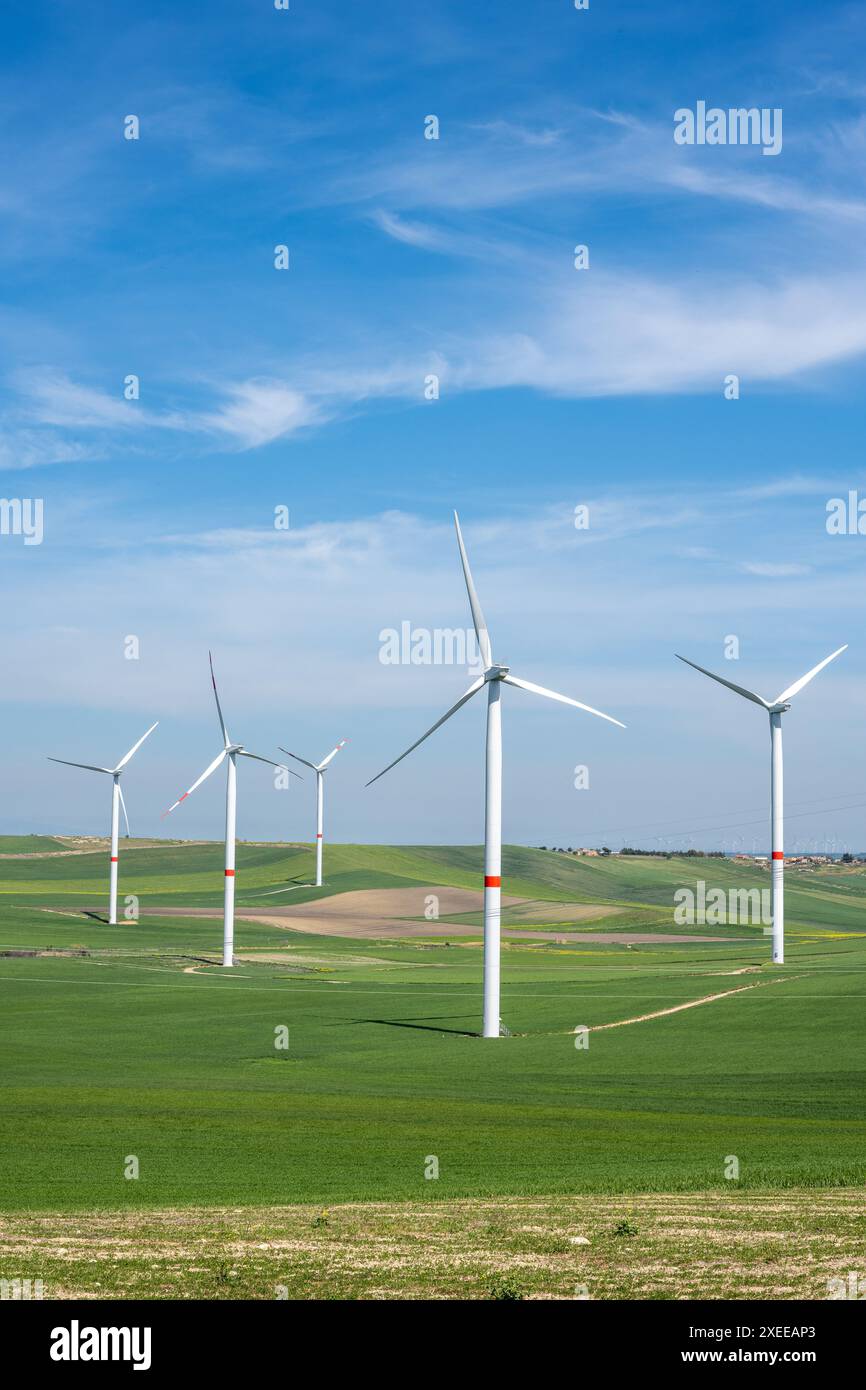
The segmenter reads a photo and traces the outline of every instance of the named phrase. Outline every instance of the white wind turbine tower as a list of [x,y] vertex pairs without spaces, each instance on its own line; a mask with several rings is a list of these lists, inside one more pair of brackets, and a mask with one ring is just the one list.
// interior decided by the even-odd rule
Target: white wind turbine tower
[[224,745],[219,754],[192,785],[162,816],[167,816],[211,775],[223,762],[227,760],[225,857],[224,884],[224,920],[223,967],[233,966],[234,910],[235,860],[236,836],[236,760],[239,755],[257,760],[287,772],[292,772],[282,765],[248,751],[242,745],[231,742],[222,713],[214,675],[212,657],[209,652],[210,671],[215,699]]
[[343,738],[330,753],[318,764],[314,764],[282,747],[279,749],[289,756],[312,769],[316,774],[317,827],[316,844],[316,886],[322,886],[323,830],[324,773],[331,761],[348,740]]
[[461,561],[480,654],[485,669],[458,701],[412,745],[366,785],[371,785],[408,755],[486,685],[488,692],[486,746],[484,881],[483,1038],[500,1037],[500,950],[502,765],[500,693],[502,685],[506,684],[576,707],[624,728],[620,721],[580,702],[510,674],[509,667],[493,662],[490,637],[474,585],[456,511],[454,518]]
[[773,963],[784,964],[784,862],[783,819],[783,769],[781,717],[790,707],[790,701],[819,672],[848,648],[846,643],[827,657],[786,689],[772,702],[680,656],[680,660],[766,710],[769,714],[771,747],[772,903]]
[[159,721],[156,721],[125,755],[113,769],[78,763],[51,757],[47,760],[112,776],[111,848],[109,902],[109,925],[117,925],[117,895],[119,844],[119,810],[122,806],[126,826],[127,838],[129,838],[130,830],[127,812],[120,785],[120,777],[127,764],[144,741],[157,726]]

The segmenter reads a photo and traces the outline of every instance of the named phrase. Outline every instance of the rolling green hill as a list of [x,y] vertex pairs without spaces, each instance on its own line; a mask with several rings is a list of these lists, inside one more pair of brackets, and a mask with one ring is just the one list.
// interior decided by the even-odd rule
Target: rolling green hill
[[[703,879],[709,888],[770,888],[768,871],[716,858],[615,856],[583,859],[525,847],[503,847],[503,892],[507,895],[554,903],[602,904],[643,910],[622,918],[619,926],[657,924],[671,929],[675,890]],[[312,845],[241,844],[237,852],[237,899],[239,904],[299,903],[357,889],[436,885],[478,889],[484,867],[481,846],[429,846],[327,845],[325,886],[320,891],[310,886],[315,861]],[[160,844],[121,841],[120,892],[139,896],[143,913],[152,905],[220,906],[223,890],[223,848],[219,843]],[[100,907],[106,891],[106,849],[100,848],[70,857],[0,859],[0,902],[25,902],[34,896],[47,905]],[[786,912],[790,928],[866,931],[866,869],[836,865],[804,873],[789,870],[786,880]],[[42,837],[6,837],[6,843],[21,847],[7,852],[25,855],[33,843],[46,844]],[[595,929],[609,928],[612,919],[597,919]],[[520,915],[511,911],[509,925],[520,925]]]
[[69,848],[64,843],[47,836],[18,836],[0,835],[0,855],[11,854],[27,854],[59,852]]

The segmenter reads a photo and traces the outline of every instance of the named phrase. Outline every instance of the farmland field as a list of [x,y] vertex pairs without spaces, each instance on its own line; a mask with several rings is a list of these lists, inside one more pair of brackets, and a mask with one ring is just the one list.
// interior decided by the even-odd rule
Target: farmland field
[[[286,1229],[307,1228],[327,1206],[315,1240],[330,1260],[335,1230],[356,1231],[348,1204],[377,1203],[370,1227],[406,1240],[415,1208],[428,1221],[494,1221],[491,1209],[524,1213],[502,1238],[502,1252],[535,1225],[564,1247],[603,1194],[605,1212],[653,1211],[653,1259],[662,1255],[661,1198],[695,1214],[694,1194],[747,1224],[748,1194],[775,1206],[774,1227],[809,1248],[863,1231],[866,1164],[866,1066],[862,1022],[866,992],[866,875],[840,866],[787,878],[787,964],[774,968],[761,926],[691,929],[717,939],[673,942],[673,889],[704,877],[709,885],[767,886],[765,872],[716,860],[621,858],[581,860],[513,846],[504,853],[504,879],[503,1020],[513,1036],[485,1043],[479,1030],[481,951],[478,909],[427,917],[431,895],[477,887],[480,849],[436,847],[328,846],[324,889],[308,887],[313,854],[308,846],[239,845],[235,970],[219,968],[222,847],[210,844],[121,846],[121,895],[135,895],[140,916],[110,928],[104,921],[105,849],[61,855],[64,844],[30,839],[0,865],[0,979],[3,1057],[0,1186],[2,1272],[22,1241],[56,1262],[50,1240],[81,1212],[102,1212],[109,1248],[123,1222],[147,1236],[174,1211],[178,1230],[209,1229],[206,1213],[245,1209],[238,1226],[261,1233],[266,1211],[282,1210]],[[371,935],[329,934],[343,894],[373,905]],[[527,1293],[561,1295],[569,1269],[528,1279]],[[599,1296],[639,1296],[626,1279],[597,1273]],[[418,1277],[418,1292],[447,1293],[439,1264]],[[306,1242],[300,1293],[315,1292],[319,1278]],[[748,1295],[749,1271],[703,1296]],[[796,1266],[779,1286],[802,1293],[806,1270]],[[155,1275],[149,1296],[180,1296],[171,1277],[164,1289]],[[467,1289],[483,1297],[492,1259]],[[219,1282],[185,1296],[230,1296]],[[347,1295],[372,1291],[347,1275]],[[274,1269],[248,1286],[258,1297]],[[657,1296],[677,1296],[663,1280]]]

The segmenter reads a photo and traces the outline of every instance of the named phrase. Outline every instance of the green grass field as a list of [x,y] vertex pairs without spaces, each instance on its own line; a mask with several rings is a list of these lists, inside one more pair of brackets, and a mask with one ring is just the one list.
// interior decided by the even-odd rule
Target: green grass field
[[0,855],[7,854],[16,855],[42,853],[55,853],[60,852],[67,848],[61,841],[45,836],[8,836],[0,835]]
[[[593,903],[626,910],[581,924],[578,942],[503,941],[503,1018],[514,1036],[491,1042],[479,1039],[481,936],[397,942],[321,936],[238,922],[235,951],[262,956],[225,971],[215,965],[221,938],[221,846],[129,847],[121,849],[121,893],[138,896],[142,918],[110,929],[103,921],[106,853],[0,861],[0,963],[3,1104],[0,1122],[0,1208],[8,1212],[148,1211],[156,1209],[419,1202],[580,1194],[679,1194],[859,1187],[866,1175],[866,1054],[862,1022],[866,993],[866,875],[836,867],[788,881],[788,960],[777,969],[761,928],[729,928],[730,940],[674,946],[653,938],[673,927],[673,890],[695,882],[766,886],[766,873],[714,860],[578,859],[511,847],[504,859],[504,891],[542,903]],[[238,854],[238,907],[297,903],[362,888],[478,885],[481,850],[470,848],[329,846],[325,890],[309,889],[310,847],[242,845]],[[649,934],[632,949],[593,940],[597,933],[639,925]],[[213,905],[213,918],[160,917],[156,908]],[[727,997],[622,1027],[603,1027],[715,995]],[[575,1048],[575,1027],[590,1027],[588,1047]],[[288,1050],[274,1048],[281,1027],[289,1030]]]

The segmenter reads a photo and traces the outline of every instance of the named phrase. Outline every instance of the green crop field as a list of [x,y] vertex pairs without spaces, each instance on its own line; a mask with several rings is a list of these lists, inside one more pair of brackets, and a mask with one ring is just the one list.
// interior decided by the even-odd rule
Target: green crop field
[[[238,921],[235,948],[242,959],[231,972],[219,968],[222,847],[210,844],[121,847],[121,895],[136,895],[142,919],[105,924],[105,851],[45,859],[24,839],[0,865],[0,971],[3,1101],[0,1122],[0,1208],[9,1213],[115,1212],[145,1223],[167,1209],[327,1206],[344,1203],[447,1203],[595,1193],[628,1201],[629,1194],[773,1193],[861,1187],[866,1177],[866,874],[839,866],[787,878],[788,948],[785,967],[774,967],[761,927],[695,928],[722,941],[672,944],[674,890],[702,878],[714,886],[767,886],[766,872],[715,860],[618,858],[582,860],[512,846],[504,855],[504,892],[527,899],[503,918],[522,931],[503,941],[503,1018],[513,1036],[495,1041],[479,1039],[481,934],[372,940],[289,931],[277,923]],[[241,845],[238,850],[238,910],[332,899],[358,889],[477,887],[482,854],[474,848],[329,846],[325,889],[308,888],[312,857],[309,846]],[[532,939],[548,905],[567,941]],[[617,930],[644,931],[646,940],[628,947],[597,937]],[[569,926],[567,905],[599,904],[599,914]],[[170,916],[169,908],[212,907],[211,917]]]
[[58,853],[68,848],[63,842],[46,836],[16,836],[0,835],[0,855],[15,855],[43,853]]

